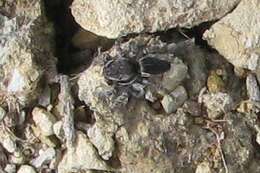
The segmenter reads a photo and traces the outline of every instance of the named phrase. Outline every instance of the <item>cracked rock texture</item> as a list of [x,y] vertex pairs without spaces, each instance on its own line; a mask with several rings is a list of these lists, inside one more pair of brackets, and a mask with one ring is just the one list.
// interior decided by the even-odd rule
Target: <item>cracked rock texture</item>
[[178,26],[183,27],[191,27],[203,22],[215,20],[222,17],[236,6],[240,0],[225,0],[221,1],[215,0],[172,0],[138,0],[103,0],[99,1],[93,0],[74,0],[74,1],[71,7],[74,18],[83,28],[96,34],[110,38],[116,38],[121,35],[125,35],[130,33],[153,32],[165,30]]
[[232,13],[229,14],[213,25],[209,30],[204,33],[204,37],[208,42],[211,45],[230,62],[235,66],[249,69],[254,71],[260,68],[260,53],[259,49],[260,45],[260,29],[259,31],[260,23],[260,4],[259,0],[252,0],[248,1],[246,0],[242,0]]
[[[28,1],[18,2],[16,9],[15,17],[11,18],[6,17],[0,14],[0,62],[0,104],[3,100],[3,98],[13,96],[18,99],[20,104],[24,105],[29,103],[38,96],[39,82],[44,74],[52,78],[53,78],[56,72],[55,59],[53,56],[53,45],[51,36],[54,34],[53,29],[50,23],[46,19],[43,11],[43,5],[41,1]],[[51,73],[44,73],[44,70],[47,70]],[[35,8],[31,8],[32,5]]]

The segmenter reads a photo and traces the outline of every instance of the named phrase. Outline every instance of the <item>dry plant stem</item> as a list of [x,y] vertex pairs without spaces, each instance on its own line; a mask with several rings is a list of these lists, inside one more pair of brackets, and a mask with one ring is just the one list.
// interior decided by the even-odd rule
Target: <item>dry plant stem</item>
[[60,90],[59,99],[62,104],[62,115],[64,116],[63,123],[63,128],[65,136],[67,148],[72,146],[75,139],[74,119],[74,101],[72,96],[71,95],[71,87],[69,81],[69,77],[65,75],[61,75],[63,76],[60,76]]
[[211,131],[216,136],[218,149],[220,153],[224,168],[225,168],[225,172],[228,173],[229,173],[226,161],[224,156],[223,151],[221,147],[221,142],[222,138],[221,140],[220,136],[217,131],[212,128],[208,125],[205,127],[204,128]]

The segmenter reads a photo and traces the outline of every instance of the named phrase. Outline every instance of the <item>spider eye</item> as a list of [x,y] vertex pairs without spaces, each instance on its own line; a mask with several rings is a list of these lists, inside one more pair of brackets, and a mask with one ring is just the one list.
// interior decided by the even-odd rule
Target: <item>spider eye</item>
[[139,60],[140,68],[142,73],[153,74],[159,74],[163,73],[167,71],[171,68],[171,63],[167,61],[158,59],[159,58],[148,57],[144,57]]

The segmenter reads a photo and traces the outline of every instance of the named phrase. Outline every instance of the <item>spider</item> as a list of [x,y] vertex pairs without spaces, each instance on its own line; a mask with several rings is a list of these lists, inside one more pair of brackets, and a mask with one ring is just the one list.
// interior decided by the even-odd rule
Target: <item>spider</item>
[[128,94],[130,90],[130,94],[138,98],[143,96],[145,92],[144,91],[145,86],[143,84],[143,79],[146,79],[153,75],[161,74],[167,71],[171,68],[171,63],[167,61],[156,58],[148,54],[140,58],[129,58],[120,54],[114,58],[107,54],[105,54],[104,59],[104,63],[103,74],[108,84],[114,84],[118,88],[123,88],[124,92],[126,89]]

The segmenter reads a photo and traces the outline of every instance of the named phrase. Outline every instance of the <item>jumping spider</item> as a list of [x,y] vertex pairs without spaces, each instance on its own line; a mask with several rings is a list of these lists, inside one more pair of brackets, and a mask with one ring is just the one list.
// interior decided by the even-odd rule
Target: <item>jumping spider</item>
[[124,95],[126,92],[128,96],[133,96],[138,98],[143,96],[145,92],[144,91],[145,86],[144,81],[152,75],[162,74],[167,71],[171,68],[171,63],[167,61],[156,58],[150,55],[149,54],[139,58],[137,57],[128,57],[122,54],[122,49],[118,46],[116,47],[118,54],[116,57],[112,57],[108,54],[104,54],[103,58],[104,62],[103,74],[108,84],[114,85],[116,90],[119,91],[119,96],[123,91]]

